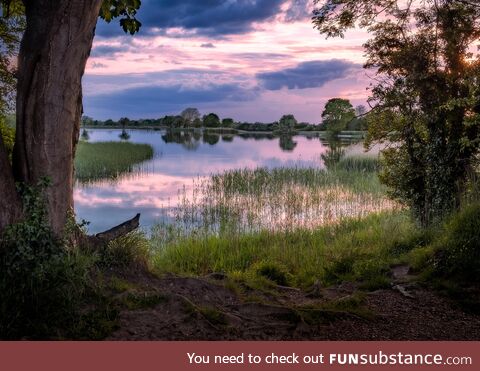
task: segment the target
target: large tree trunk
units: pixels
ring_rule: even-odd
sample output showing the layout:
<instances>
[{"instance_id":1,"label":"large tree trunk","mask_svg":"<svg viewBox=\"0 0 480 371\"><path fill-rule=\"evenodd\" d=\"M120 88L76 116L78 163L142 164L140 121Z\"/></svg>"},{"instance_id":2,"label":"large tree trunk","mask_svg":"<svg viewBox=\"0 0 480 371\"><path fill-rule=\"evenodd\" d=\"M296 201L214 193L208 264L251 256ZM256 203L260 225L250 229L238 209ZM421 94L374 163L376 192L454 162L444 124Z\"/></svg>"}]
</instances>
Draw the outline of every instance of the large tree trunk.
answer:
<instances>
[{"instance_id":1,"label":"large tree trunk","mask_svg":"<svg viewBox=\"0 0 480 371\"><path fill-rule=\"evenodd\" d=\"M22 206L18 194L17 194L11 166L9 161L7 152L4 145L2 136L0 133L0 235L5 227L19 220L21 216Z\"/></svg>"},{"instance_id":2,"label":"large tree trunk","mask_svg":"<svg viewBox=\"0 0 480 371\"><path fill-rule=\"evenodd\" d=\"M82 109L82 92L81 81L91 48L101 0L25 0L27 26L21 45L19 57L19 72L17 98L17 128L13 162L13 169L15 180L35 185L42 177L48 177L52 183L45 192L50 223L55 233L60 236L64 228L68 212L73 209L73 164L75 149L78 139Z\"/></svg>"}]
</instances>

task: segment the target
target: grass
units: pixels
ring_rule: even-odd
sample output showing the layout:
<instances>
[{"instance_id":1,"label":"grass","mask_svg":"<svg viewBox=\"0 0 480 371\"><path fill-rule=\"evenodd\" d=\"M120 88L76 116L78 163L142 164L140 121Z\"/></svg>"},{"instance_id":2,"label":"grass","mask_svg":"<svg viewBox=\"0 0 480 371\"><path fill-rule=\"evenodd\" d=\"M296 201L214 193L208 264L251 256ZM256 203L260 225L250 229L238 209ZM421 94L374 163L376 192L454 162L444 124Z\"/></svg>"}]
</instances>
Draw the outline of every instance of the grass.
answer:
<instances>
[{"instance_id":1,"label":"grass","mask_svg":"<svg viewBox=\"0 0 480 371\"><path fill-rule=\"evenodd\" d=\"M121 269L134 268L147 269L148 267L150 254L150 247L149 242L142 231L136 230L109 242L101 251L101 262L105 267L123 268Z\"/></svg>"},{"instance_id":2,"label":"grass","mask_svg":"<svg viewBox=\"0 0 480 371\"><path fill-rule=\"evenodd\" d=\"M203 275L213 272L224 272L239 279L253 281L260 276L278 284L307 288L317 280L325 284L330 284L344 280L357 280L363 282L377 281L387 273L390 265L401 259L405 253L399 246L408 245L412 246L412 236L419 232L407 213L398 211L372 214L365 218L345 220L340 224L328 225L311 230L307 229L298 229L291 231L263 231L237 235L193 236L175 241L163 246L157 246L153 261L154 267L161 272L170 272L186 275Z\"/></svg>"},{"instance_id":3,"label":"grass","mask_svg":"<svg viewBox=\"0 0 480 371\"><path fill-rule=\"evenodd\" d=\"M387 286L388 267L413 246L412 238L418 233L408 214L385 197L385 191L377 176L378 162L375 158L344 158L329 169L311 168L244 169L224 172L196 185L191 196L185 196L179 207L173 211L173 224L160 224L153 228L151 239L154 267L159 271L190 275L205 275L212 272L225 272L236 279L249 281L253 285L272 285L307 287L318 280L326 285L346 279L361 281L366 289L373 289Z\"/></svg>"},{"instance_id":4,"label":"grass","mask_svg":"<svg viewBox=\"0 0 480 371\"><path fill-rule=\"evenodd\" d=\"M116 179L124 174L131 173L139 164L152 158L154 154L153 148L149 145L145 144L137 144L126 142L104 142L90 143L81 141L78 146L75 159L76 179L83 183L105 179Z\"/></svg>"},{"instance_id":5,"label":"grass","mask_svg":"<svg viewBox=\"0 0 480 371\"><path fill-rule=\"evenodd\" d=\"M309 168L279 168L271 169L263 168L234 170L215 175L194 184L192 191L182 193L177 207L170 210L167 216L153 229L153 236L157 245L188 236L233 234L238 235L266 230L281 231L300 229L310 229L328 224L337 223L346 218L353 218L366 216L371 213L398 208L397 204L386 198L384 186L380 184L376 171L377 165L376 160L370 159L362 160L350 159L339 162L333 169Z\"/></svg>"}]
</instances>

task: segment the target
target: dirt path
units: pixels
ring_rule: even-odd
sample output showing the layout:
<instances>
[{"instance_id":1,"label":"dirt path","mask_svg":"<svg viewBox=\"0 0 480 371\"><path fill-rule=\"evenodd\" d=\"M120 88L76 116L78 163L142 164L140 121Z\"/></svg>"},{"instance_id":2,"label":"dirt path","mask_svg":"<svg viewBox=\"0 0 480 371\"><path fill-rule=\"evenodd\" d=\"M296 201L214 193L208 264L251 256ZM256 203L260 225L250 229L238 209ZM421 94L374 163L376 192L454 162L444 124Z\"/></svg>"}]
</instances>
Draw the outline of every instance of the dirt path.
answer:
<instances>
[{"instance_id":1,"label":"dirt path","mask_svg":"<svg viewBox=\"0 0 480 371\"><path fill-rule=\"evenodd\" d=\"M278 286L273 292L265 292L243 287L241 294L229 288L222 276L203 278L183 278L171 276L162 278L146 275L129 277L130 281L134 280L142 295L155 295L160 299L151 308L137 310L125 310L120 313L118 330L110 336L111 340L326 340L480 340L480 315L466 314L451 301L420 285L409 283L408 270L399 267L392 270L392 289L385 289L367 293L360 293L355 285L347 283L330 288L317 287L308 292Z\"/></svg>"}]
</instances>

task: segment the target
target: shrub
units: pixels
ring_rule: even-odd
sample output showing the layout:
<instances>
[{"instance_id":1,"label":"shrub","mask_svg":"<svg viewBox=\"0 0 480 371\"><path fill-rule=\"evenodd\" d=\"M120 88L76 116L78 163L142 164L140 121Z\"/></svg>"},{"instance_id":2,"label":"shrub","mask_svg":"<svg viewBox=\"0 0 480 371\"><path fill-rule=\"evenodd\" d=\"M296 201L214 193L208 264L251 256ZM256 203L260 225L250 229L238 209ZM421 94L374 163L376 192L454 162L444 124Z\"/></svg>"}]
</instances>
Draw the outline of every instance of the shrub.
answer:
<instances>
[{"instance_id":1,"label":"shrub","mask_svg":"<svg viewBox=\"0 0 480 371\"><path fill-rule=\"evenodd\" d=\"M480 282L480 204L473 204L466 207L451 217L445 225L442 235L438 238L434 245L436 251L435 258L435 270L442 275L455 276L463 280L473 282Z\"/></svg>"},{"instance_id":2,"label":"shrub","mask_svg":"<svg viewBox=\"0 0 480 371\"><path fill-rule=\"evenodd\" d=\"M0 239L0 339L26 338L45 338L58 336L58 331L69 327L78 317L79 302L85 290L92 259L77 252L68 251L59 240L55 238L47 222L44 202L41 192L49 184L44 181L37 187L22 187L21 192L23 200L25 217L23 221L7 228Z\"/></svg>"}]
</instances>

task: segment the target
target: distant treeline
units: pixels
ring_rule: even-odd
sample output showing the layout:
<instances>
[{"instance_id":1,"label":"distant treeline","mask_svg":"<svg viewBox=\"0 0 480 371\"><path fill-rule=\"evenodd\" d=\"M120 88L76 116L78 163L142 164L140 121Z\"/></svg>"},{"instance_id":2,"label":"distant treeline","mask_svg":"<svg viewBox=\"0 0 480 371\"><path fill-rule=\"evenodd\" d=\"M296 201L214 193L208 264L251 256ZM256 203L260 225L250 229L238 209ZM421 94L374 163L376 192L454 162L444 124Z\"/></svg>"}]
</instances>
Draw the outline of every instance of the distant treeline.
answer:
<instances>
[{"instance_id":1,"label":"distant treeline","mask_svg":"<svg viewBox=\"0 0 480 371\"><path fill-rule=\"evenodd\" d=\"M366 120L363 116L365 109L361 106L354 109L348 101L345 100L342 102L348 104L348 113L345 112L345 107L332 107L339 112L334 112L335 121L331 119L326 119L326 110L322 115L323 121L319 124L312 124L305 122L298 122L293 115L285 115L281 117L279 121L268 123L257 122L253 123L249 122L238 122L231 118L225 118L221 119L217 114L211 113L201 116L199 110L195 108L187 108L178 115L167 115L161 118L153 119L130 119L126 117L122 118L117 121L110 119L104 121L100 120L95 120L87 116L82 116L82 125L90 127L106 127L133 128L137 127L180 128L228 128L242 131L257 132L277 132L316 131L325 131L329 130L336 131L340 130L357 131L362 131L366 130Z\"/></svg>"}]
</instances>

